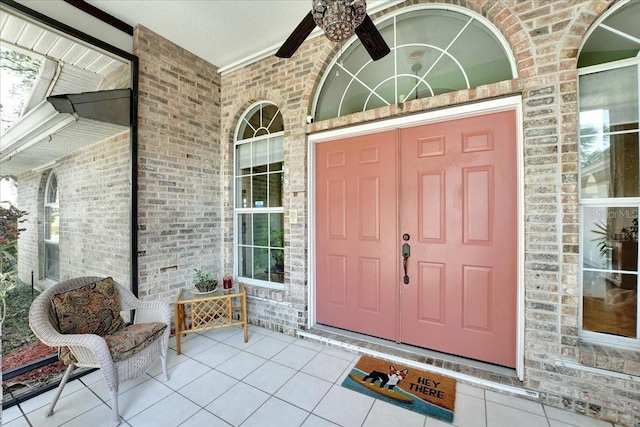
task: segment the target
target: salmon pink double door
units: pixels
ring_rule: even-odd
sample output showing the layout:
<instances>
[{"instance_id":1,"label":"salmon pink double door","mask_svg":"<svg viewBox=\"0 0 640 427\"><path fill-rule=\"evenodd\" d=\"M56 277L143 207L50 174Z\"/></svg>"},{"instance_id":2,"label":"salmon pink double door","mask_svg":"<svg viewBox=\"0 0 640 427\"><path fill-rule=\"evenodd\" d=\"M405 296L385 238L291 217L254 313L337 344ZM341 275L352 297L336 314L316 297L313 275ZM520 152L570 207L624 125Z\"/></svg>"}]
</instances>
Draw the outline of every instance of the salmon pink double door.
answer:
<instances>
[{"instance_id":1,"label":"salmon pink double door","mask_svg":"<svg viewBox=\"0 0 640 427\"><path fill-rule=\"evenodd\" d=\"M515 111L495 113L345 138L316 145L316 319L318 323L509 367L516 366L517 268L517 172Z\"/></svg>"}]
</instances>

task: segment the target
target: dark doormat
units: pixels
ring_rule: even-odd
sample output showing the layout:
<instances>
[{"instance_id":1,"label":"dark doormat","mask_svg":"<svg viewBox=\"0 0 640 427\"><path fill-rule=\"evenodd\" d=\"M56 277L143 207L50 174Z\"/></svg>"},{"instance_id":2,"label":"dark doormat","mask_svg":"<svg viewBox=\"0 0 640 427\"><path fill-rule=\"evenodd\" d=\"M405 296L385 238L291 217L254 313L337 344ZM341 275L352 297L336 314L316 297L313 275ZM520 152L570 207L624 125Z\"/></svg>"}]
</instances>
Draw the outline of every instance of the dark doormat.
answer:
<instances>
[{"instance_id":1,"label":"dark doormat","mask_svg":"<svg viewBox=\"0 0 640 427\"><path fill-rule=\"evenodd\" d=\"M396 363L368 356L362 356L342 384L342 386L361 393L427 416L451 423L454 417L454 413L456 390L456 380L451 378L412 367L402 366Z\"/></svg>"}]
</instances>

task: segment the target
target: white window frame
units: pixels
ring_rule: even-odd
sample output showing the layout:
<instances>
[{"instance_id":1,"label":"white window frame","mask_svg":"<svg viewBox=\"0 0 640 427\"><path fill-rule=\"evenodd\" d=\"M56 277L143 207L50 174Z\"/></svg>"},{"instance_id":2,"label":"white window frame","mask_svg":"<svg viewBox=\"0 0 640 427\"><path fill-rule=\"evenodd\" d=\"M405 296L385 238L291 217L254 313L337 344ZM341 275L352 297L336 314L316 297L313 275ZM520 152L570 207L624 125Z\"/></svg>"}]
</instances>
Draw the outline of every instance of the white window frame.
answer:
<instances>
[{"instance_id":1,"label":"white window frame","mask_svg":"<svg viewBox=\"0 0 640 427\"><path fill-rule=\"evenodd\" d=\"M44 218L43 225L43 249L44 263L43 274L45 278L59 280L60 267L59 250L59 241L60 231L58 231L57 238L53 239L49 238L47 230L50 229L49 219L50 221L49 209L56 209L58 213L58 220L60 220L59 195L59 188L57 176L54 172L51 172L48 177L46 183L44 195L43 214ZM49 270L48 266L49 262L48 252L47 248L51 246L56 246L58 249L58 258L54 260L57 265L58 277L48 275ZM55 180L56 186L56 200L52 202L49 199L50 189L52 184L52 180Z\"/></svg>"},{"instance_id":2,"label":"white window frame","mask_svg":"<svg viewBox=\"0 0 640 427\"><path fill-rule=\"evenodd\" d=\"M584 241L585 237L583 233L584 217L584 208L593 207L623 207L636 208L640 214L640 197L598 198L582 198L582 171L579 167L578 187L579 201L579 271L578 275L579 291L578 336L581 341L588 343L628 348L636 350L640 349L640 299L637 304L636 323L636 338L622 337L606 333L583 330L584 302L584 285L583 280L585 271L596 272L600 270L584 267ZM637 57L578 69L578 77L619 68L637 66L639 87L638 100L638 115L640 119L640 56ZM613 270L613 274L630 274L627 272ZM640 270L637 266L636 276L640 278ZM578 105L581 100L578 96ZM580 153L577 160L580 162ZM577 144L580 145L580 137ZM640 128L638 131L640 137Z\"/></svg>"},{"instance_id":3,"label":"white window frame","mask_svg":"<svg viewBox=\"0 0 640 427\"><path fill-rule=\"evenodd\" d=\"M274 213L283 215L283 233L284 231L284 205L279 207L236 207L237 193L238 163L236 157L238 146L270 139L282 138L284 143L284 130L277 132L264 134L259 136L239 140L239 134L242 127L243 123L248 123L246 119L258 108L269 105L277 107L275 104L267 101L258 101L249 106L242 115L236 126L234 136L233 159L233 224L234 236L233 240L234 266L234 277L246 284L280 290L284 290L284 283L265 281L247 277L241 276L239 266L239 247L240 245L238 232L240 223L239 218L240 214L255 213L270 214ZM285 171L283 166L281 173L284 175ZM284 195L284 186L282 186L281 191ZM287 260L285 255L284 260L286 266ZM278 107L278 114L282 114ZM268 127L263 129L268 132ZM284 244L282 249L284 252Z\"/></svg>"}]
</instances>

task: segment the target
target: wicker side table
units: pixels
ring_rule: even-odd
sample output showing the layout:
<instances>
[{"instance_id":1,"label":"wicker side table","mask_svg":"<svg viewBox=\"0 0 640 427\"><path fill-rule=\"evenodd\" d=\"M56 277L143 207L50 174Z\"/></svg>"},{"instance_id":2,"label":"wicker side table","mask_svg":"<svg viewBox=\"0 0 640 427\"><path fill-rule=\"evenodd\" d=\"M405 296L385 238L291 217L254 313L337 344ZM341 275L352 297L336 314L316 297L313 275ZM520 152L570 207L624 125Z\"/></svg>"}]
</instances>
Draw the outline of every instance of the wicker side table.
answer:
<instances>
[{"instance_id":1,"label":"wicker side table","mask_svg":"<svg viewBox=\"0 0 640 427\"><path fill-rule=\"evenodd\" d=\"M233 288L224 290L221 285L213 292L203 293L186 289L180 289L175 304L175 322L176 354L181 355L181 335L196 332L201 332L214 329L233 326L242 326L244 330L244 342L248 342L248 329L246 305L246 294L244 284L235 281Z\"/></svg>"}]
</instances>

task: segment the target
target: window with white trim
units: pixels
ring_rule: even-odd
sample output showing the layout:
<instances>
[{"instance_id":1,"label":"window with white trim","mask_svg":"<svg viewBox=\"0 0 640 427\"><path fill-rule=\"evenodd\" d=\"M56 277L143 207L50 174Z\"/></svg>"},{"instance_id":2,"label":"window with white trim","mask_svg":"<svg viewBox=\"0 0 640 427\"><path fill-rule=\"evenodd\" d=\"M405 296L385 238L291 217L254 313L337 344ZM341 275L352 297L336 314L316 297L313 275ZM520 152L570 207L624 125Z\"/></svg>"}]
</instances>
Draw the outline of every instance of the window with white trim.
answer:
<instances>
[{"instance_id":1,"label":"window with white trim","mask_svg":"<svg viewBox=\"0 0 640 427\"><path fill-rule=\"evenodd\" d=\"M621 3L599 21L585 39L579 58L579 114L580 132L579 141L581 242L580 246L581 276L580 338L589 341L636 347L640 345L640 334L638 296L638 212L640 208L639 149L640 28L637 24L640 14L640 0Z\"/></svg>"},{"instance_id":2,"label":"window with white trim","mask_svg":"<svg viewBox=\"0 0 640 427\"><path fill-rule=\"evenodd\" d=\"M60 226L60 217L58 193L58 187L56 175L52 171L47 180L44 204L44 277L59 281L59 248Z\"/></svg>"},{"instance_id":3,"label":"window with white trim","mask_svg":"<svg viewBox=\"0 0 640 427\"><path fill-rule=\"evenodd\" d=\"M282 115L276 106L268 102L258 102L247 109L238 123L235 141L235 165L234 169L235 187L234 217L236 234L235 241L236 277L246 283L275 288L283 288L284 280L284 218L283 195L284 153L284 132Z\"/></svg>"}]
</instances>

